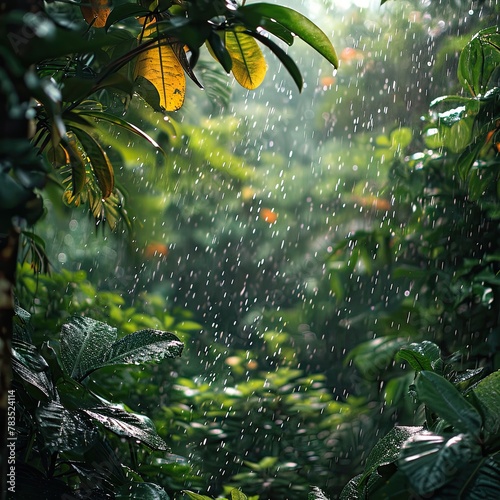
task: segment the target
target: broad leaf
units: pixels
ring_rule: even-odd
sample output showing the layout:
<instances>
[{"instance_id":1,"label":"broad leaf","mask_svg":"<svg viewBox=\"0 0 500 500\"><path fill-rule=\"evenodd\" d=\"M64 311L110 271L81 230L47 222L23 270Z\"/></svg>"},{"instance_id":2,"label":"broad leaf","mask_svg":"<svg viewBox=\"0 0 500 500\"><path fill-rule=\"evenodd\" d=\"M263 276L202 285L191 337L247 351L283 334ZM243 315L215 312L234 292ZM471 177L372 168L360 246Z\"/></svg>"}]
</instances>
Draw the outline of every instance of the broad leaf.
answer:
<instances>
[{"instance_id":1,"label":"broad leaf","mask_svg":"<svg viewBox=\"0 0 500 500\"><path fill-rule=\"evenodd\" d=\"M433 371L435 366L441 361L441 351L437 345L429 341L424 341L419 343L413 343L402 349L397 354L396 359L407 361L415 371L419 371L426 370Z\"/></svg>"},{"instance_id":2,"label":"broad leaf","mask_svg":"<svg viewBox=\"0 0 500 500\"><path fill-rule=\"evenodd\" d=\"M64 324L61 331L61 362L66 373L76 380L81 380L94 370L102 365L104 360L117 336L117 329L106 324L86 317L72 317L70 321Z\"/></svg>"},{"instance_id":3,"label":"broad leaf","mask_svg":"<svg viewBox=\"0 0 500 500\"><path fill-rule=\"evenodd\" d=\"M99 28L106 26L106 22L109 15L111 11L111 4L110 0L85 0L85 3L91 4L88 6L81 6L80 8L86 22L94 27Z\"/></svg>"},{"instance_id":4,"label":"broad leaf","mask_svg":"<svg viewBox=\"0 0 500 500\"><path fill-rule=\"evenodd\" d=\"M52 382L48 377L47 372L49 367L47 363L34 346L25 342L19 341L13 341L12 350L12 366L14 373L18 375L23 381L38 389L46 398L54 398L54 390Z\"/></svg>"},{"instance_id":5,"label":"broad leaf","mask_svg":"<svg viewBox=\"0 0 500 500\"><path fill-rule=\"evenodd\" d=\"M230 491L230 496L231 500L247 500L247 497L241 490L234 488Z\"/></svg>"},{"instance_id":6,"label":"broad leaf","mask_svg":"<svg viewBox=\"0 0 500 500\"><path fill-rule=\"evenodd\" d=\"M434 372L428 371L421 371L416 381L416 389L419 400L427 406L440 417L452 425L458 430L462 432L468 432L476 436L479 434L482 422L481 417L477 410L466 400L454 386L444 378Z\"/></svg>"},{"instance_id":7,"label":"broad leaf","mask_svg":"<svg viewBox=\"0 0 500 500\"><path fill-rule=\"evenodd\" d=\"M453 481L455 476L462 473L462 469L470 472L471 468L469 464L479 459L481 455L481 447L470 434L459 434L449 438L427 432L423 432L412 437L403 446L400 457L397 463L399 468L404 472L416 492L421 495L430 494L447 483Z\"/></svg>"},{"instance_id":8,"label":"broad leaf","mask_svg":"<svg viewBox=\"0 0 500 500\"><path fill-rule=\"evenodd\" d=\"M484 429L487 436L494 436L498 434L500 430L500 371L496 371L485 378L475 387L473 391L481 407L482 412L484 416Z\"/></svg>"},{"instance_id":9,"label":"broad leaf","mask_svg":"<svg viewBox=\"0 0 500 500\"><path fill-rule=\"evenodd\" d=\"M72 412L63 407L59 402L53 401L46 403L42 403L36 411L36 416L39 428L44 440L45 447L51 452L61 452L89 446L96 436L96 431L94 426L92 425L77 412Z\"/></svg>"},{"instance_id":10,"label":"broad leaf","mask_svg":"<svg viewBox=\"0 0 500 500\"><path fill-rule=\"evenodd\" d=\"M259 26L266 28L265 23L276 23L284 27L307 43L336 67L338 66L338 59L334 48L325 33L307 18L293 9L277 5L273 5L265 3L256 3L243 6L238 8L238 12L241 13L244 21L248 13L255 19L260 18ZM268 25L267 30L272 32Z\"/></svg>"},{"instance_id":11,"label":"broad leaf","mask_svg":"<svg viewBox=\"0 0 500 500\"><path fill-rule=\"evenodd\" d=\"M473 96L483 94L487 91L489 82L493 74L500 64L500 34L497 27L491 27L477 32L461 53L459 62L458 75L461 84L471 92Z\"/></svg>"},{"instance_id":12,"label":"broad leaf","mask_svg":"<svg viewBox=\"0 0 500 500\"><path fill-rule=\"evenodd\" d=\"M243 32L243 28L239 28L234 31L225 32L225 46L232 59L232 72L237 82L243 87L250 90L256 89L264 80L267 70L267 64L261 51L257 43L253 37Z\"/></svg>"},{"instance_id":13,"label":"broad leaf","mask_svg":"<svg viewBox=\"0 0 500 500\"><path fill-rule=\"evenodd\" d=\"M153 84L157 90L160 98L160 106L167 111L175 111L181 108L185 99L186 84L184 70L177 56L172 44L180 44L172 38L168 38L157 43L154 47L140 53L136 63L134 77L136 78L139 76L145 78ZM147 29L144 34L147 36L153 33L152 29Z\"/></svg>"},{"instance_id":14,"label":"broad leaf","mask_svg":"<svg viewBox=\"0 0 500 500\"><path fill-rule=\"evenodd\" d=\"M112 193L114 188L114 173L113 168L105 152L96 140L89 134L80 128L74 128L74 132L78 138L84 149L102 194L102 198L105 199L109 197Z\"/></svg>"},{"instance_id":15,"label":"broad leaf","mask_svg":"<svg viewBox=\"0 0 500 500\"><path fill-rule=\"evenodd\" d=\"M343 489L340 495L340 500L356 500L359 498L358 487L360 481L363 475L359 474L351 479L346 485Z\"/></svg>"},{"instance_id":16,"label":"broad leaf","mask_svg":"<svg viewBox=\"0 0 500 500\"><path fill-rule=\"evenodd\" d=\"M393 463L398 459L401 447L409 438L422 431L422 427L417 426L413 427L403 426L395 426L388 434L378 441L370 453L367 459L364 472L358 483L358 488L363 488L366 483L369 479L372 473L376 471L378 467Z\"/></svg>"},{"instance_id":17,"label":"broad leaf","mask_svg":"<svg viewBox=\"0 0 500 500\"><path fill-rule=\"evenodd\" d=\"M103 360L102 366L108 365L125 364L140 364L148 362L158 362L167 357L173 358L181 355L183 347L183 343L173 333L150 329L135 332L124 337L113 344Z\"/></svg>"}]
</instances>

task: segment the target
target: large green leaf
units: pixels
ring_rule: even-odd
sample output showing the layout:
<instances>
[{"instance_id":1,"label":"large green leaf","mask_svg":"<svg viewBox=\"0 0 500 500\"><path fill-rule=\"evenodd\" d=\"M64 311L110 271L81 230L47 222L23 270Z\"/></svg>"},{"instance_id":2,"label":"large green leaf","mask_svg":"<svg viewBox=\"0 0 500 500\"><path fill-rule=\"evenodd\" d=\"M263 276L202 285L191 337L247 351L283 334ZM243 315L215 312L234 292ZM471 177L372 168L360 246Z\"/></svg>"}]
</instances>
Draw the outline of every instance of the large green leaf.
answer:
<instances>
[{"instance_id":1,"label":"large green leaf","mask_svg":"<svg viewBox=\"0 0 500 500\"><path fill-rule=\"evenodd\" d=\"M484 430L488 438L499 434L500 428L500 371L496 371L481 381L474 389L474 393L481 407L482 412L484 416Z\"/></svg>"},{"instance_id":2,"label":"large green leaf","mask_svg":"<svg viewBox=\"0 0 500 500\"><path fill-rule=\"evenodd\" d=\"M439 365L441 360L441 351L437 345L429 341L424 341L419 343L413 343L406 347L401 349L397 354L396 359L407 361L415 371L419 371L426 370L433 371L435 366Z\"/></svg>"},{"instance_id":3,"label":"large green leaf","mask_svg":"<svg viewBox=\"0 0 500 500\"><path fill-rule=\"evenodd\" d=\"M381 466L393 463L398 459L401 447L409 438L422 431L422 427L418 426L408 427L410 426L395 426L388 434L378 441L368 456L363 474L358 483L358 489L363 488L374 472Z\"/></svg>"},{"instance_id":4,"label":"large green leaf","mask_svg":"<svg viewBox=\"0 0 500 500\"><path fill-rule=\"evenodd\" d=\"M256 19L261 21L251 27L254 29L261 26L272 32L269 24L275 23L284 27L307 43L336 67L338 66L338 59L334 48L330 41L324 32L307 18L293 9L286 7L264 3L256 3L243 6L238 8L238 12L242 15L243 19Z\"/></svg>"},{"instance_id":5,"label":"large green leaf","mask_svg":"<svg viewBox=\"0 0 500 500\"><path fill-rule=\"evenodd\" d=\"M360 474L351 479L346 485L343 489L340 496L340 500L357 500L359 497L358 489L358 485L364 475Z\"/></svg>"},{"instance_id":6,"label":"large green leaf","mask_svg":"<svg viewBox=\"0 0 500 500\"><path fill-rule=\"evenodd\" d=\"M158 362L167 357L173 358L181 356L183 344L174 333L150 329L146 329L128 335L113 344L108 352L102 362L102 366L108 365L125 364L139 364L149 362Z\"/></svg>"},{"instance_id":7,"label":"large green leaf","mask_svg":"<svg viewBox=\"0 0 500 500\"><path fill-rule=\"evenodd\" d=\"M45 447L52 452L61 452L89 446L96 436L96 430L94 426L78 412L69 411L56 401L49 401L51 402L41 404L36 412L36 416L39 429L43 437Z\"/></svg>"},{"instance_id":8,"label":"large green leaf","mask_svg":"<svg viewBox=\"0 0 500 500\"><path fill-rule=\"evenodd\" d=\"M483 94L487 91L489 82L493 74L500 64L500 34L498 26L488 28L484 29L475 34L471 40L462 51L460 57L458 71L458 76L461 84L471 92L473 96Z\"/></svg>"},{"instance_id":9,"label":"large green leaf","mask_svg":"<svg viewBox=\"0 0 500 500\"><path fill-rule=\"evenodd\" d=\"M19 341L13 341L12 350L12 366L14 373L18 375L23 381L41 391L41 398L54 398L54 390L52 382L48 377L47 372L49 367L47 363L34 346L25 342Z\"/></svg>"},{"instance_id":10,"label":"large green leaf","mask_svg":"<svg viewBox=\"0 0 500 500\"><path fill-rule=\"evenodd\" d=\"M120 405L108 405L82 408L82 411L111 431L121 436L138 440L157 450L167 450L168 448L165 442L159 437L151 420L146 416L125 411Z\"/></svg>"},{"instance_id":11,"label":"large green leaf","mask_svg":"<svg viewBox=\"0 0 500 500\"><path fill-rule=\"evenodd\" d=\"M461 434L448 437L426 432L412 436L403 446L397 465L406 475L416 492L421 495L428 495L449 482L454 481L456 476L463 473L468 473L475 470L469 465L481 458L481 448L478 442L469 434Z\"/></svg>"},{"instance_id":12,"label":"large green leaf","mask_svg":"<svg viewBox=\"0 0 500 500\"><path fill-rule=\"evenodd\" d=\"M460 431L470 433L478 437L481 428L482 420L478 412L460 393L448 380L433 372L423 370L418 376L416 382L416 389L419 400L427 406L440 417Z\"/></svg>"},{"instance_id":13,"label":"large green leaf","mask_svg":"<svg viewBox=\"0 0 500 500\"><path fill-rule=\"evenodd\" d=\"M106 324L86 317L72 317L68 322L63 325L61 332L61 359L62 365L66 373L76 380L81 380L94 370L103 365L103 362L117 336L117 329Z\"/></svg>"}]
</instances>

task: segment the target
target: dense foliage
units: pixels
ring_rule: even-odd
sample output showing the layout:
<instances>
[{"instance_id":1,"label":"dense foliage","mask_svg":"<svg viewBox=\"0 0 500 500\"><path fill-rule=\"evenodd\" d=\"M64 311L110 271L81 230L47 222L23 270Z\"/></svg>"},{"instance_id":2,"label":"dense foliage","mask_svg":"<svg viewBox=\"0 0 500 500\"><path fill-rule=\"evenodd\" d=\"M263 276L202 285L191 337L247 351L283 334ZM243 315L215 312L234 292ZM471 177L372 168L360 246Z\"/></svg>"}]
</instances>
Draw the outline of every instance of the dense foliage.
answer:
<instances>
[{"instance_id":1,"label":"dense foliage","mask_svg":"<svg viewBox=\"0 0 500 500\"><path fill-rule=\"evenodd\" d=\"M7 66L3 97L21 80L25 82L8 103L10 125L28 109L35 130L2 142L2 211L31 223L46 213L33 229L24 226L17 272L13 363L16 396L18 489L30 497L43 490L45 498L255 498L495 498L499 485L499 251L499 66L498 6L483 2L481 16L455 14L455 6L385 4L389 16L378 19L356 8L343 11L344 25L333 33L343 46L339 73L331 75L338 58L324 34L296 10L258 3L239 6L232 2L122 2L81 5L51 1L35 15L10 12L0 24L10 44L2 54ZM256 41L271 50L304 94L293 98L273 61L266 61L277 76L263 80L266 65ZM290 45L296 35L327 60L295 45L297 65L268 35ZM229 71L246 90L261 84L260 94L231 95L224 72ZM90 208L92 220L81 217L81 206ZM175 70L166 77L158 68L166 64ZM19 224L0 228L3 239ZM195 94L201 81L208 96ZM317 81L310 84L310 59ZM35 107L23 100L28 94L37 101Z\"/></svg>"}]
</instances>

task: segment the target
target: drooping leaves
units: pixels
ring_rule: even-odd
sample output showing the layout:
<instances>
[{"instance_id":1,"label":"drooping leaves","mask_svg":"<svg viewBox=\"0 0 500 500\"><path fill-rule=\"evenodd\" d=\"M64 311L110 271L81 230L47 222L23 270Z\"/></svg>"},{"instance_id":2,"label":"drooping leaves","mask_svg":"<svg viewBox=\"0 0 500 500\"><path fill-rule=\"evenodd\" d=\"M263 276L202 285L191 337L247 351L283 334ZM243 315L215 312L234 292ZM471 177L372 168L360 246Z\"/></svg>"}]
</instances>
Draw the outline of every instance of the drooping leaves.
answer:
<instances>
[{"instance_id":1,"label":"drooping leaves","mask_svg":"<svg viewBox=\"0 0 500 500\"><path fill-rule=\"evenodd\" d=\"M112 193L114 188L114 170L106 154L99 143L88 133L80 128L75 128L74 131L84 149L102 194L102 198L105 199L109 197Z\"/></svg>"},{"instance_id":2,"label":"drooping leaves","mask_svg":"<svg viewBox=\"0 0 500 500\"><path fill-rule=\"evenodd\" d=\"M225 33L225 47L231 57L232 63L232 72L237 82L243 87L250 90L256 89L263 81L265 77L267 69L267 64L261 51L257 43L253 37L245 33L243 28L239 28Z\"/></svg>"},{"instance_id":3,"label":"drooping leaves","mask_svg":"<svg viewBox=\"0 0 500 500\"><path fill-rule=\"evenodd\" d=\"M139 482L131 482L133 483L128 483L117 490L114 497L117 500L130 500L134 499L141 500L169 500L170 498L164 489L153 483Z\"/></svg>"},{"instance_id":4,"label":"drooping leaves","mask_svg":"<svg viewBox=\"0 0 500 500\"><path fill-rule=\"evenodd\" d=\"M277 34L270 25L277 24L287 29L288 31L297 36L307 43L330 62L334 67L338 67L338 59L334 48L330 41L324 32L307 18L295 10L286 7L264 3L256 3L239 7L238 11L243 15L246 21L253 21L252 28L256 29L260 26L273 33ZM287 40L283 34L280 38Z\"/></svg>"}]
</instances>

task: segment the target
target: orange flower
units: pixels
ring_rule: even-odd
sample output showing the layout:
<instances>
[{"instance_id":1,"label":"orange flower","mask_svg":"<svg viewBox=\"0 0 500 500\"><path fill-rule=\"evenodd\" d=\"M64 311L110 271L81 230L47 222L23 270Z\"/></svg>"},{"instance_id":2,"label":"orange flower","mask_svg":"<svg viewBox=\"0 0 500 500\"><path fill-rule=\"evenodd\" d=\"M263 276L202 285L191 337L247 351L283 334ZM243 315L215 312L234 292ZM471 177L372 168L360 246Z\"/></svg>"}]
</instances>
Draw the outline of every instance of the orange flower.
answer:
<instances>
[{"instance_id":1,"label":"orange flower","mask_svg":"<svg viewBox=\"0 0 500 500\"><path fill-rule=\"evenodd\" d=\"M275 223L278 217L278 214L272 210L268 208L262 208L259 213L260 218L266 222L270 224L271 224Z\"/></svg>"},{"instance_id":2,"label":"orange flower","mask_svg":"<svg viewBox=\"0 0 500 500\"><path fill-rule=\"evenodd\" d=\"M168 253L168 246L162 243L153 242L153 243L148 244L144 250L144 254L146 258L160 257L166 257Z\"/></svg>"}]
</instances>

